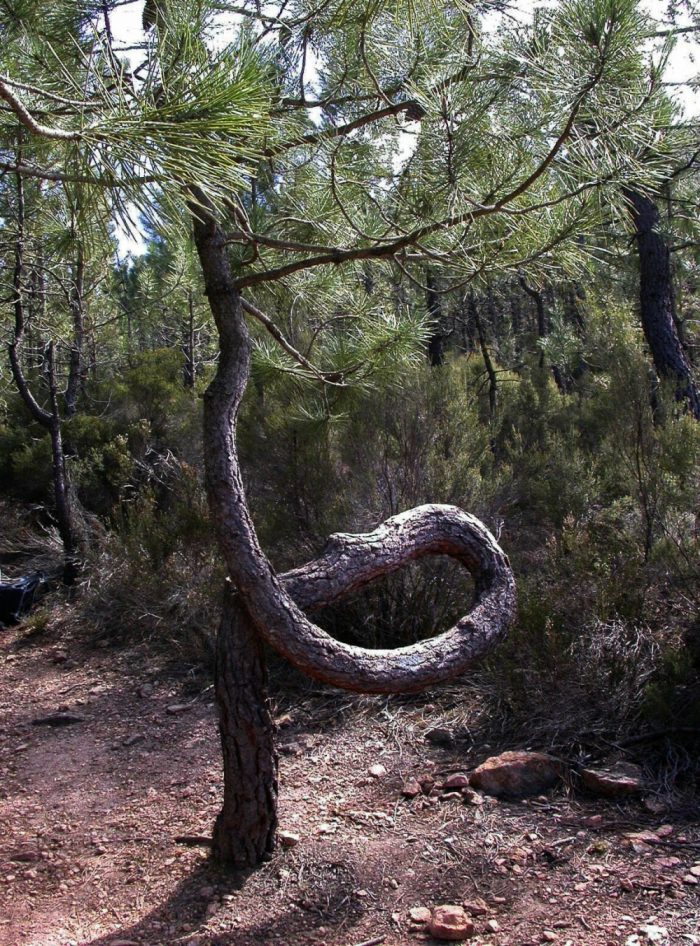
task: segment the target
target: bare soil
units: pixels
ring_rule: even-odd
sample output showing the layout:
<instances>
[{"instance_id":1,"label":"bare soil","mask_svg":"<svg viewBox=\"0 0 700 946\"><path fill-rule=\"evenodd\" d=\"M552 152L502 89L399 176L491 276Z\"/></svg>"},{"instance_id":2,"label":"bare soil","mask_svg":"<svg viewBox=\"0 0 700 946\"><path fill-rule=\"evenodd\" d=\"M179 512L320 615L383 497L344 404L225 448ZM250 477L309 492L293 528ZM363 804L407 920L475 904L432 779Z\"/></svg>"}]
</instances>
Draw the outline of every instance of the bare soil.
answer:
<instances>
[{"instance_id":1,"label":"bare soil","mask_svg":"<svg viewBox=\"0 0 700 946\"><path fill-rule=\"evenodd\" d=\"M634 933L642 944L652 942L641 929L646 923L667 928L669 946L700 945L700 890L690 870L700 864L700 827L692 810L651 811L640 801L618 804L578 796L563 787L545 797L511 803L487 799L481 805L421 796L409 802L400 796L404 780L427 772L439 779L469 768L489 754L488 747L439 747L425 740L433 708L425 698L416 701L357 698L328 691L301 691L279 696L280 826L301 839L248 877L229 876L212 863L198 838L208 836L222 791L213 691L195 680L171 675L147 648L93 648L20 629L2 631L0 679L0 892L0 946L242 946L258 943L292 946L349 946L371 942L394 946L430 941L423 928L410 922L410 908L485 899L490 912L476 918L475 946L528 946L548 941L570 946L624 946ZM36 725L34 721L60 711L81 719L68 725ZM375 778L368 770L380 763L387 772Z\"/></svg>"}]
</instances>

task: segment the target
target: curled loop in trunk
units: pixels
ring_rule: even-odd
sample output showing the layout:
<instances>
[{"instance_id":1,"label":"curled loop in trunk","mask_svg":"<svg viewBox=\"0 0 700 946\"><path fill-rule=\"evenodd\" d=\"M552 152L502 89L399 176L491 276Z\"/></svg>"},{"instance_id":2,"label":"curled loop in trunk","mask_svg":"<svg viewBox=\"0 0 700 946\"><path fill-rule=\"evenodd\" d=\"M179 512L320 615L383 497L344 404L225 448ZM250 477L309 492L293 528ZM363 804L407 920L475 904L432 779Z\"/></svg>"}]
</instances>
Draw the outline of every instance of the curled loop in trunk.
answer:
<instances>
[{"instance_id":1,"label":"curled loop in trunk","mask_svg":"<svg viewBox=\"0 0 700 946\"><path fill-rule=\"evenodd\" d=\"M338 534L331 537L320 557L277 578L270 568L265 577L276 587L272 589L264 579L241 588L241 595L253 623L269 644L308 675L342 688L360 692L388 693L411 692L454 678L472 667L504 636L515 615L515 583L508 559L486 527L479 520L456 507L445 505L422 505L389 519L368 534ZM339 642L311 622L303 612L331 604L397 570L409 562L430 555L447 555L459 561L475 579L475 594L471 609L452 628L433 638L395 649L368 649Z\"/></svg>"}]
</instances>

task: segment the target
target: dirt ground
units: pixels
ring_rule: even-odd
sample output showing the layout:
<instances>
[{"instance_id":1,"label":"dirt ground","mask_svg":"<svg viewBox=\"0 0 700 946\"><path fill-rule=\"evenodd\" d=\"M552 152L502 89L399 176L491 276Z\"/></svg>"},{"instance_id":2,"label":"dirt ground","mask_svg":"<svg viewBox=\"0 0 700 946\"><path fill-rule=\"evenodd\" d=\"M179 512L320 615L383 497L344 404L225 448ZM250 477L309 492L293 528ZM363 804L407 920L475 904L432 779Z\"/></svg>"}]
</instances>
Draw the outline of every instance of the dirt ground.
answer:
<instances>
[{"instance_id":1,"label":"dirt ground","mask_svg":"<svg viewBox=\"0 0 700 946\"><path fill-rule=\"evenodd\" d=\"M280 827L301 837L248 878L229 877L209 861L206 846L178 843L178 836L207 836L220 803L222 789L212 689L166 672L145 648L89 648L52 638L51 630L33 638L21 629L1 631L0 704L0 946L242 946L255 943L340 946L371 943L392 946L430 941L423 928L410 922L409 909L484 899L489 911L475 919L474 946L528 946L548 942L571 946L613 946L654 942L654 927L665 927L669 946L698 946L700 939L700 873L700 826L690 810L650 810L640 801L619 804L575 796L564 787L547 796L512 804L487 798L479 805L421 796L409 802L400 796L404 780L428 772L439 778L469 768L489 754L488 747L438 747L424 738L431 719L430 702L358 698L326 691L302 691L279 699L281 764ZM35 720L60 712L80 718L68 726L36 725ZM380 763L387 771L375 778L369 770Z\"/></svg>"}]
</instances>

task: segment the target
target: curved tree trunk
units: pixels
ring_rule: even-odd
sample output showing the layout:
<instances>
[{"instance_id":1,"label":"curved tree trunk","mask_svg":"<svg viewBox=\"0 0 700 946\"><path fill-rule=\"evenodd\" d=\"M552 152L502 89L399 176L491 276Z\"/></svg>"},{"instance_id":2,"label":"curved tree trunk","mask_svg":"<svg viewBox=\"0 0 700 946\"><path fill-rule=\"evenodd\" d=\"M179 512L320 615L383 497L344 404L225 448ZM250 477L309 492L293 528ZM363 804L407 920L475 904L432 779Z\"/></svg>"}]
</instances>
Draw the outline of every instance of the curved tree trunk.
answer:
<instances>
[{"instance_id":1,"label":"curved tree trunk","mask_svg":"<svg viewBox=\"0 0 700 946\"><path fill-rule=\"evenodd\" d=\"M687 411L700 421L700 397L693 378L691 368L676 327L669 249L659 229L660 220L659 211L652 199L638 191L629 189L624 193L631 207L639 255L640 281L640 316L645 337L651 351L657 374L663 380L671 381L675 386L676 399L685 404Z\"/></svg>"},{"instance_id":2,"label":"curved tree trunk","mask_svg":"<svg viewBox=\"0 0 700 946\"><path fill-rule=\"evenodd\" d=\"M515 609L514 581L507 558L488 531L476 519L451 506L425 506L394 517L366 536L338 535L331 538L321 558L280 578L261 550L245 498L234 429L249 373L250 345L240 297L229 267L224 233L213 218L203 194L196 194L192 207L195 241L201 262L207 295L219 335L220 354L217 372L204 397L205 470L208 495L221 549L238 597L226 597L219 654L221 662L217 678L225 767L226 808L218 820L215 853L239 868L256 864L268 853L275 824L274 762L271 758L264 677L257 635L311 677L350 690L375 693L411 692L453 678L472 666L506 631ZM311 622L301 609L327 604L402 566L406 562L427 554L445 554L456 558L475 576L476 590L473 609L452 628L436 638L394 650L371 650L340 643Z\"/></svg>"}]
</instances>

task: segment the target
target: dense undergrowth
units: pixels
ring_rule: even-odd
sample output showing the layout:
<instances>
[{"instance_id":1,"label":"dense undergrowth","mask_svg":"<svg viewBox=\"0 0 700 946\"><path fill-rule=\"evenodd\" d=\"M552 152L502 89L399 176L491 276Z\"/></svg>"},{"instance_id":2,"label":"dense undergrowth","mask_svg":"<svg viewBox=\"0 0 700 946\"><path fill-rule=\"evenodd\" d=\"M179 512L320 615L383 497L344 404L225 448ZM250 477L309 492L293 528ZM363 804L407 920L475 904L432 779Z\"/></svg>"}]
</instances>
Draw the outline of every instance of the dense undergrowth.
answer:
<instances>
[{"instance_id":1,"label":"dense undergrowth","mask_svg":"<svg viewBox=\"0 0 700 946\"><path fill-rule=\"evenodd\" d=\"M697 514L700 429L663 390L651 390L647 357L630 314L588 312L586 341L561 359L561 371L578 364L565 394L536 352L519 356L517 369L499 366L496 409L490 407L482 355L454 349L442 366L419 365L368 390L320 396L286 375L253 379L239 429L249 498L264 547L280 571L313 557L333 531L364 531L393 513L424 502L454 503L484 519L509 554L519 583L519 614L511 636L461 689L464 708L451 714L494 739L581 753L648 735L644 750L674 774L690 774L700 721L700 581ZM199 392L183 388L180 352L164 349L143 353L121 374L87 386L84 402L92 406L64 425L70 471L81 509L88 554L80 589L61 609L62 626L116 642L136 637L163 644L183 662L211 667L219 597L225 575L214 545L203 488ZM452 564L437 560L410 569L318 618L336 636L367 646L396 646L443 629L466 609L471 586ZM28 421L18 400L9 394L0 430L0 487L8 498L2 554L27 541L25 509L49 550L56 547L49 518L50 460L47 438ZM45 623L54 596L30 621Z\"/></svg>"}]
</instances>

